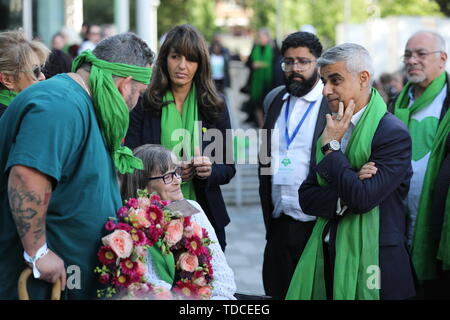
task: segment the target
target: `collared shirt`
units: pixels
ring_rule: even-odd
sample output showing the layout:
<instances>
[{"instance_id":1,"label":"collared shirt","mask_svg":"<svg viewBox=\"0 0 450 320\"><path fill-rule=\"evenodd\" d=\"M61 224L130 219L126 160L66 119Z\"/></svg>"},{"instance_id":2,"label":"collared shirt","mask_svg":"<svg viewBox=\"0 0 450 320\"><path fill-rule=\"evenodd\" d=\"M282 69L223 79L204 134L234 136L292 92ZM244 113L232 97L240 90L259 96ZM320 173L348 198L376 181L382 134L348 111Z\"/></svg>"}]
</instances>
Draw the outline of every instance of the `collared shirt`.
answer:
<instances>
[{"instance_id":1,"label":"collared shirt","mask_svg":"<svg viewBox=\"0 0 450 320\"><path fill-rule=\"evenodd\" d=\"M289 148L299 162L299 167L295 179L295 185L281 185L273 183L276 173L273 174L272 181L272 200L274 207L272 214L275 219L283 213L297 220L306 222L315 220L317 218L305 214L302 210L299 204L299 189L301 184L307 177L309 170L312 143L318 115L322 99L323 82L318 81L311 91L302 97L296 97L287 93L283 97L284 103L279 116L276 122L274 129L278 131L278 140L272 133L271 148L271 161L272 165L279 163L280 154L286 153L286 139L284 134L286 126L285 119L285 112L288 98L290 97L290 105L288 117L288 132L291 137L301 118L303 117L310 104L315 101L314 105L305 119L299 131L293 140Z\"/></svg>"}]
</instances>

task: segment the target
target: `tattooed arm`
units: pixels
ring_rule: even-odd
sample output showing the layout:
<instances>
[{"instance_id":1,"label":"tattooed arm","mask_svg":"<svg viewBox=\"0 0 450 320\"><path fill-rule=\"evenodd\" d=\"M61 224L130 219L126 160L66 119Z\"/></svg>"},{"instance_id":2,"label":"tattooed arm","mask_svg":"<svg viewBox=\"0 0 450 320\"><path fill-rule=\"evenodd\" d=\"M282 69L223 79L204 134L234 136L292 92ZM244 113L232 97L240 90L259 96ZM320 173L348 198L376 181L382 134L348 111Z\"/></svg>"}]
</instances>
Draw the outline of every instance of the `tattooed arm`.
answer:
<instances>
[{"instance_id":1,"label":"tattooed arm","mask_svg":"<svg viewBox=\"0 0 450 320\"><path fill-rule=\"evenodd\" d=\"M8 183L8 196L11 209L14 220L25 251L31 256L35 255L38 249L46 243L46 215L51 195L52 186L50 178L36 170L28 167L18 165L11 168ZM37 261L36 265L41 274L41 279L53 283L61 278L62 290L65 288L66 274L63 260L50 250L46 255Z\"/></svg>"}]
</instances>

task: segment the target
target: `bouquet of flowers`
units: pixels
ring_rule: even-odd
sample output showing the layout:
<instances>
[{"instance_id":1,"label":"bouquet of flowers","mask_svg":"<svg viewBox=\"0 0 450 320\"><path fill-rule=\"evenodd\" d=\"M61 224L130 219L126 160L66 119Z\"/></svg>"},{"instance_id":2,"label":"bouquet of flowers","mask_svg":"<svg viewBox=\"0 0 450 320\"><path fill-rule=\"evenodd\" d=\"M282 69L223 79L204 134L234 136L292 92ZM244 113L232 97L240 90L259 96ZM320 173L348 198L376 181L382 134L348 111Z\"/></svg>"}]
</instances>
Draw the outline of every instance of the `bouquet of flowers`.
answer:
<instances>
[{"instance_id":1,"label":"bouquet of flowers","mask_svg":"<svg viewBox=\"0 0 450 320\"><path fill-rule=\"evenodd\" d=\"M212 291L213 270L211 263L212 258L209 246L211 241L206 230L180 212L173 212L167 207L171 202L161 200L156 193L150 194L145 190L138 190L138 197L129 199L125 203L119 210L116 217L110 219L105 225L106 230L112 232L102 239L102 245L97 253L101 266L95 268L95 272L99 274L99 281L108 287L97 291L97 297L102 298L155 299L209 299ZM175 276L172 289L170 292L149 282L146 276L149 253L150 248L156 246L162 255L173 255L174 260Z\"/></svg>"}]
</instances>

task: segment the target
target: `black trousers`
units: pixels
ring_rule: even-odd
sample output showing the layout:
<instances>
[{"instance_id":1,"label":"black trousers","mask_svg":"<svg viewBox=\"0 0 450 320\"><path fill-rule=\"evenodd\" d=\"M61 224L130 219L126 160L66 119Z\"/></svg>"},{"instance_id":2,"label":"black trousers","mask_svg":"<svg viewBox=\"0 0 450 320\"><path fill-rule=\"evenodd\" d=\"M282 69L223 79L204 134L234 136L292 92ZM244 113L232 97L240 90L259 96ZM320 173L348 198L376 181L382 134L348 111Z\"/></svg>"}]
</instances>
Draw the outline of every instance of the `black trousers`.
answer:
<instances>
[{"instance_id":1,"label":"black trousers","mask_svg":"<svg viewBox=\"0 0 450 320\"><path fill-rule=\"evenodd\" d=\"M298 221L283 214L280 218L271 220L271 232L265 248L263 266L263 282L266 295L270 296L274 299L281 300L285 298L292 277L300 257L312 232L315 222L304 222Z\"/></svg>"}]
</instances>

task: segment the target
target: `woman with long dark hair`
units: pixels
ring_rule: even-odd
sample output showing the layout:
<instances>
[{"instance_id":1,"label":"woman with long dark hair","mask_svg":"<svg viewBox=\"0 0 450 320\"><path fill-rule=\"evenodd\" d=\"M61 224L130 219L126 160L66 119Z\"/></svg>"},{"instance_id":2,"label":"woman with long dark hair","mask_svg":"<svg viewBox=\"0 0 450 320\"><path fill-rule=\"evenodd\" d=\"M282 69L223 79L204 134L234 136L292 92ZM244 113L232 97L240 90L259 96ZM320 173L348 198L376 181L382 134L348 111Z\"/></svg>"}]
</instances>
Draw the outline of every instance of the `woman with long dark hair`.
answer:
<instances>
[{"instance_id":1,"label":"woman with long dark hair","mask_svg":"<svg viewBox=\"0 0 450 320\"><path fill-rule=\"evenodd\" d=\"M235 171L232 155L226 154L226 145L232 143L230 134L226 135L226 130L231 128L229 115L224 100L217 91L212 78L208 49L205 40L195 28L189 25L179 25L169 31L160 49L149 88L147 92L130 115L130 124L128 133L125 139L125 144L132 148L145 144L161 144L176 154L182 162L182 191L185 198L197 201L202 207L214 228L221 246L225 250L225 227L230 221L220 189L220 185L226 184L233 178ZM214 146L207 148L211 141L201 137L210 135L214 136Z\"/></svg>"}]
</instances>

